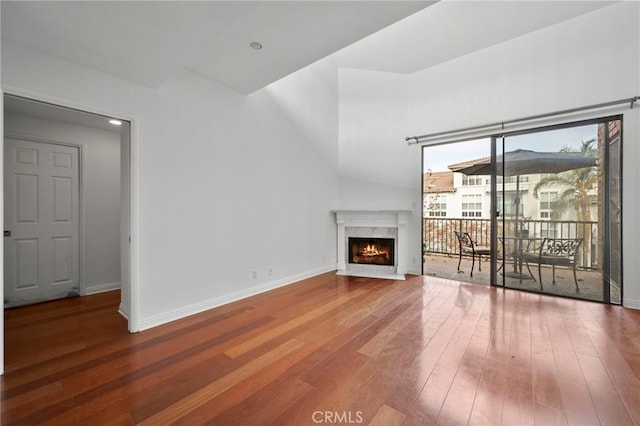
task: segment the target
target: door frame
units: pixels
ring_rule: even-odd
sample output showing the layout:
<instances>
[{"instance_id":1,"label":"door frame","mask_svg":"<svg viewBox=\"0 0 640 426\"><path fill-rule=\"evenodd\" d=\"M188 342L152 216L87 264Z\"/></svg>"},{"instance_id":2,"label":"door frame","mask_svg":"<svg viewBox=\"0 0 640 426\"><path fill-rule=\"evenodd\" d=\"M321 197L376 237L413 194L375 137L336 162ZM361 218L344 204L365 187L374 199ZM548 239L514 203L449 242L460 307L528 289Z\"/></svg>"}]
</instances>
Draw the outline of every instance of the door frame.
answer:
<instances>
[{"instance_id":1,"label":"door frame","mask_svg":"<svg viewBox=\"0 0 640 426\"><path fill-rule=\"evenodd\" d=\"M534 125L508 131L493 131L468 137L452 138L446 141L421 145L421 197L424 197L424 167L425 151L428 147L443 145L453 145L457 143L474 140L490 139L491 181L495 183L490 187L490 226L492 231L489 236L491 252L490 258L489 285L495 287L508 288L498 271L500 260L498 256L499 237L497 233L498 223L504 219L497 216L498 208L498 195L500 191L496 183L501 171L497 170L497 155L505 151L505 138L515 136L590 125L595 125L615 121L620 121L620 149L619 168L621 212L620 225L621 229L620 246L620 301L614 303L625 307L624 288L624 209L624 164L623 157L625 134L625 113L603 113L590 115L584 118L568 119L546 125ZM602 299L577 299L592 301L598 303L612 304L610 294L610 266L611 262L610 253L611 242L606 230L611 218L611 213L608 208L604 208L602 219L604 224L603 235L604 239L603 244L602 273L603 295ZM605 159L602 171L605 183L609 181L609 163L608 158L609 152L608 148L603 154ZM424 204L421 210L421 241L424 241ZM546 294L556 297L572 297L553 293L533 291L536 294ZM608 200L608 185L601 189ZM502 197L503 208L499 211L504 211L505 197ZM421 272L423 276L425 271L423 262ZM523 289L521 291L532 291ZM504 190L504 181L502 191Z\"/></svg>"},{"instance_id":2,"label":"door frame","mask_svg":"<svg viewBox=\"0 0 640 426\"><path fill-rule=\"evenodd\" d=\"M128 222L129 234L128 241L122 241L125 235L121 235L121 247L128 247L127 253L121 253L121 261L128 263L128 276L121 276L121 286L128 286L129 294L129 312L124 312L120 308L120 313L126 315L128 322L128 330L132 333L139 331L139 286L137 262L138 256L138 228L139 218L137 205L138 193L139 148L138 125L138 117L121 111L115 111L68 99L7 85L3 85L0 89L0 108L2 116L0 126L3 136L2 144L4 145L4 95L12 95L58 106L118 119L129 122L129 133L128 138L121 138L121 148L128 152L128 162L121 162L121 167L126 167L128 178L128 215L124 219ZM0 319L0 375L4 374L4 314ZM0 274L4 275L4 250L0 245ZM4 300L4 284L0 288L0 295ZM4 206L0 210L0 219L4 222L3 212ZM4 161L2 148L0 152L0 160ZM1 204L4 205L4 196Z\"/></svg>"}]
</instances>

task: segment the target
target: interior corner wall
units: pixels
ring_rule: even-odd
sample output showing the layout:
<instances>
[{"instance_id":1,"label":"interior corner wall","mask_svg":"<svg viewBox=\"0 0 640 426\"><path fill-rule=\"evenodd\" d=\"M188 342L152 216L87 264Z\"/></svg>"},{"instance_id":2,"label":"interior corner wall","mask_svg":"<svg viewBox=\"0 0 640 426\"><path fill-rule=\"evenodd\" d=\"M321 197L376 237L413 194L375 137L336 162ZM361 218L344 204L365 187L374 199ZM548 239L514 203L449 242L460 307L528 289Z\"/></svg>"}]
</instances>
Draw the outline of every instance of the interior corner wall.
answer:
<instances>
[{"instance_id":1,"label":"interior corner wall","mask_svg":"<svg viewBox=\"0 0 640 426\"><path fill-rule=\"evenodd\" d=\"M640 95L640 4L636 2L619 2L578 17L442 64L411 75L409 83L409 134L416 135L452 130L594 104ZM637 242L640 238L639 227L634 223L640 211L637 189L640 183L636 166L640 161L638 112L640 108L626 109L624 120L623 164L623 217L625 232L623 241L624 271L624 305L640 308L640 266L637 261Z\"/></svg>"},{"instance_id":2,"label":"interior corner wall","mask_svg":"<svg viewBox=\"0 0 640 426\"><path fill-rule=\"evenodd\" d=\"M339 165L340 175L360 180L401 187L415 186L420 174L420 150L410 149L404 141L407 128L408 88L408 76L393 73L343 68L339 70L339 88L340 92L339 111Z\"/></svg>"},{"instance_id":3,"label":"interior corner wall","mask_svg":"<svg viewBox=\"0 0 640 426\"><path fill-rule=\"evenodd\" d=\"M409 212L407 219L408 249L407 269L409 273L418 275L422 274L421 251L421 239L422 225L420 220L421 214L421 206L419 201L421 196L420 187L400 187L346 177L340 177L339 184L339 199L338 204L341 210L405 210Z\"/></svg>"},{"instance_id":4,"label":"interior corner wall","mask_svg":"<svg viewBox=\"0 0 640 426\"><path fill-rule=\"evenodd\" d=\"M119 237L120 223L120 133L69 123L12 113L5 113L5 134L37 141L71 144L82 147L81 181L82 185L82 201L84 210L83 221L83 236L85 252L83 253L81 294L90 294L120 288L120 241Z\"/></svg>"},{"instance_id":5,"label":"interior corner wall","mask_svg":"<svg viewBox=\"0 0 640 426\"><path fill-rule=\"evenodd\" d=\"M407 136L408 98L408 77L400 74L343 68L339 70L340 99L339 104L339 158L340 188L338 205L340 209L397 210L411 210L408 220L409 250L407 266L410 273L421 274L421 155L421 151L415 147L409 147L403 139Z\"/></svg>"},{"instance_id":6,"label":"interior corner wall","mask_svg":"<svg viewBox=\"0 0 640 426\"><path fill-rule=\"evenodd\" d=\"M101 111L114 111L125 117L132 117L134 126L132 167L134 216L132 220L134 259L133 272L138 321L133 330L141 330L335 268L335 220L330 211L337 197L338 178L334 168L320 157L310 141L280 108L264 89L247 96L186 71L175 76L156 89L148 88L39 52L5 43L2 52L2 83L4 88L61 100L76 106L86 105Z\"/></svg>"},{"instance_id":7,"label":"interior corner wall","mask_svg":"<svg viewBox=\"0 0 640 426\"><path fill-rule=\"evenodd\" d=\"M264 89L271 97L282 112L290 121L307 139L312 145L322 160L337 171L338 163L338 69L333 57L329 56L297 71L271 84Z\"/></svg>"}]
</instances>

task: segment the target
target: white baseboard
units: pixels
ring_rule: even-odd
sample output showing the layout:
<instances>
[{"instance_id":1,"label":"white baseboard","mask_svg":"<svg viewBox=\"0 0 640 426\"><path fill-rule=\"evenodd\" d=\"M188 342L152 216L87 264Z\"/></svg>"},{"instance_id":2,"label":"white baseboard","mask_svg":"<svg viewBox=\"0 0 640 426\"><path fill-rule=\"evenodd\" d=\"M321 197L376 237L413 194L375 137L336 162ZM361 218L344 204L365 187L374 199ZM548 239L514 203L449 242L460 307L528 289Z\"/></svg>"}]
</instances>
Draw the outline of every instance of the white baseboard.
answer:
<instances>
[{"instance_id":1,"label":"white baseboard","mask_svg":"<svg viewBox=\"0 0 640 426\"><path fill-rule=\"evenodd\" d=\"M308 278L335 270L333 266L326 266L320 268L266 283L243 290L225 295L199 303L150 317L141 319L139 323L138 331L142 331L208 310L233 302L284 286L289 285Z\"/></svg>"},{"instance_id":2,"label":"white baseboard","mask_svg":"<svg viewBox=\"0 0 640 426\"><path fill-rule=\"evenodd\" d=\"M640 300L636 299L634 299L624 298L623 302L623 306L627 308L633 309L640 310Z\"/></svg>"},{"instance_id":3,"label":"white baseboard","mask_svg":"<svg viewBox=\"0 0 640 426\"><path fill-rule=\"evenodd\" d=\"M108 283L96 285L93 285L85 287L83 295L89 295L96 294L109 291L117 290L121 288L121 282L115 282L113 283Z\"/></svg>"},{"instance_id":4,"label":"white baseboard","mask_svg":"<svg viewBox=\"0 0 640 426\"><path fill-rule=\"evenodd\" d=\"M118 311L118 313L122 316L128 321L129 321L129 313L126 306L121 303L119 306Z\"/></svg>"},{"instance_id":5,"label":"white baseboard","mask_svg":"<svg viewBox=\"0 0 640 426\"><path fill-rule=\"evenodd\" d=\"M411 267L413 268L408 268L407 274L414 275L422 275L422 270L418 267L419 268L415 268Z\"/></svg>"}]
</instances>

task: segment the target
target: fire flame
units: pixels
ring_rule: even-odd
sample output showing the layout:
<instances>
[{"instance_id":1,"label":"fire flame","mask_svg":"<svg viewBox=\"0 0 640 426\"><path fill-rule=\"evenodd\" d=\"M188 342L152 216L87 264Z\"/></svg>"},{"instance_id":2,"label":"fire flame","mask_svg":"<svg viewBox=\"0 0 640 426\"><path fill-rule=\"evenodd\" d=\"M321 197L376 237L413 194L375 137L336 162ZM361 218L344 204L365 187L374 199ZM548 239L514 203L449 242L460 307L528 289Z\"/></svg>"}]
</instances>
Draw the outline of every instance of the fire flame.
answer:
<instances>
[{"instance_id":1,"label":"fire flame","mask_svg":"<svg viewBox=\"0 0 640 426\"><path fill-rule=\"evenodd\" d=\"M376 247L375 244L373 245L367 245L364 249L363 247L362 254L364 256L375 256L381 254Z\"/></svg>"}]
</instances>

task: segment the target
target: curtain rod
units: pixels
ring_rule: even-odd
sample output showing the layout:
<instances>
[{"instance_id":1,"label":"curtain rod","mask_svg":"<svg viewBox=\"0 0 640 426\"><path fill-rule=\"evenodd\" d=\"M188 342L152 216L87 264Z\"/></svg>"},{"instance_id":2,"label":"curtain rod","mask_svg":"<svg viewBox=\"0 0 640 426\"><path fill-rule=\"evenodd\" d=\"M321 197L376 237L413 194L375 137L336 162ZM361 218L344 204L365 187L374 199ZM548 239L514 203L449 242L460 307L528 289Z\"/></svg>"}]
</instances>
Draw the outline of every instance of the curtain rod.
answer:
<instances>
[{"instance_id":1,"label":"curtain rod","mask_svg":"<svg viewBox=\"0 0 640 426\"><path fill-rule=\"evenodd\" d=\"M470 127L449 131L445 131L417 136L406 137L405 140L409 145L423 143L428 139L432 139L450 135L457 135L461 136L465 134L485 129L496 128L504 130L505 125L513 124L569 114L585 111L598 109L628 103L630 108L633 109L634 103L640 101L640 96L632 97L588 106L569 109L514 119L505 121Z\"/></svg>"}]
</instances>

